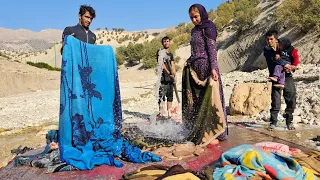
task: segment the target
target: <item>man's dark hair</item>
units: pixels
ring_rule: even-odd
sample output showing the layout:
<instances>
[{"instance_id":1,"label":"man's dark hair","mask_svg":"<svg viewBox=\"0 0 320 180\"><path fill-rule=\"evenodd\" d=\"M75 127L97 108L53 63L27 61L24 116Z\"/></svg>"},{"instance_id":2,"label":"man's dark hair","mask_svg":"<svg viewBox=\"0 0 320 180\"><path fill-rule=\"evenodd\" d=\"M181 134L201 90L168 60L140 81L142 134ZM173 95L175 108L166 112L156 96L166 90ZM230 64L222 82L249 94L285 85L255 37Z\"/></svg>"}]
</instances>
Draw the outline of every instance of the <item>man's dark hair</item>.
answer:
<instances>
[{"instance_id":1,"label":"man's dark hair","mask_svg":"<svg viewBox=\"0 0 320 180\"><path fill-rule=\"evenodd\" d=\"M168 41L172 40L167 36L166 36L162 38L161 43L164 44L162 43L166 40L170 40Z\"/></svg>"},{"instance_id":2,"label":"man's dark hair","mask_svg":"<svg viewBox=\"0 0 320 180\"><path fill-rule=\"evenodd\" d=\"M96 16L95 11L90 5L81 5L80 7L79 14L82 16L83 15L88 11L92 17L93 18L97 17Z\"/></svg>"},{"instance_id":3,"label":"man's dark hair","mask_svg":"<svg viewBox=\"0 0 320 180\"><path fill-rule=\"evenodd\" d=\"M274 36L277 40L278 38L278 31L276 30L270 30L266 32L265 37L269 37Z\"/></svg>"}]
</instances>

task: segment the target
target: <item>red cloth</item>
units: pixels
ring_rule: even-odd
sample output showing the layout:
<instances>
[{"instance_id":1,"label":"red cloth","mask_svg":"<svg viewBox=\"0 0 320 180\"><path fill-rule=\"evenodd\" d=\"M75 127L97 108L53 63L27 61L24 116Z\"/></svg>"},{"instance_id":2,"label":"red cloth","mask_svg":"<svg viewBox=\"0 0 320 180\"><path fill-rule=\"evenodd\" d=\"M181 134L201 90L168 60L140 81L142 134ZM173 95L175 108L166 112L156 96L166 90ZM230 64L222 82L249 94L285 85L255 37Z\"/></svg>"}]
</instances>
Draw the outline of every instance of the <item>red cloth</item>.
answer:
<instances>
[{"instance_id":1,"label":"red cloth","mask_svg":"<svg viewBox=\"0 0 320 180\"><path fill-rule=\"evenodd\" d=\"M293 57L292 65L297 66L299 63L299 56L298 51L299 50L296 49L292 50L291 56Z\"/></svg>"}]
</instances>

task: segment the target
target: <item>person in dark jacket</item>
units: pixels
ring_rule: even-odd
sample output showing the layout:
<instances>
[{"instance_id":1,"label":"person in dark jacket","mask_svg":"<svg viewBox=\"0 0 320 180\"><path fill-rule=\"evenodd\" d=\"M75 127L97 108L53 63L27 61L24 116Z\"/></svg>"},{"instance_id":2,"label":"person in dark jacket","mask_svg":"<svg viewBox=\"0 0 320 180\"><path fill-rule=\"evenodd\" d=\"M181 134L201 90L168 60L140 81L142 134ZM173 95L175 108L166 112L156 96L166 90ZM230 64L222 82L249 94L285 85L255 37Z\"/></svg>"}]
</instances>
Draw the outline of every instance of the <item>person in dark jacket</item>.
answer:
<instances>
[{"instance_id":1,"label":"person in dark jacket","mask_svg":"<svg viewBox=\"0 0 320 180\"><path fill-rule=\"evenodd\" d=\"M96 16L95 10L90 6L86 5L81 5L80 7L78 16L79 20L78 24L74 26L69 26L64 29L62 36L62 45L64 41L64 37L68 35L72 35L73 36L81 41L91 44L95 44L96 40L96 36L89 28L90 24L91 26L92 21ZM61 49L61 55L63 50L63 45Z\"/></svg>"},{"instance_id":2,"label":"person in dark jacket","mask_svg":"<svg viewBox=\"0 0 320 180\"><path fill-rule=\"evenodd\" d=\"M291 45L291 41L287 38L282 38L278 40L279 52L279 54L276 54L275 58L274 60L276 64L273 73L274 74L270 77L269 78L270 80L275 82L274 85L276 87L282 89L284 88L285 80L285 68L292 64L291 63L291 55L293 50L295 50L293 46Z\"/></svg>"},{"instance_id":3,"label":"person in dark jacket","mask_svg":"<svg viewBox=\"0 0 320 180\"><path fill-rule=\"evenodd\" d=\"M286 105L285 114L284 116L286 120L287 127L290 131L295 129L292 122L293 118L293 113L295 109L296 105L296 89L291 72L295 70L299 62L298 50L295 49L291 51L290 57L291 59L291 65L284 66L285 72L285 81L284 85L283 94L285 101ZM273 75L275 66L277 65L274 60L275 55L280 53L278 42L278 32L274 30L269 30L265 35L267 43L267 46L264 47L264 54L268 67L269 73L269 77ZM267 130L274 130L277 124L277 118L280 111L281 103L281 93L282 89L278 88L279 87L272 86L271 99L272 99L270 113L271 114L270 121L270 126Z\"/></svg>"}]
</instances>

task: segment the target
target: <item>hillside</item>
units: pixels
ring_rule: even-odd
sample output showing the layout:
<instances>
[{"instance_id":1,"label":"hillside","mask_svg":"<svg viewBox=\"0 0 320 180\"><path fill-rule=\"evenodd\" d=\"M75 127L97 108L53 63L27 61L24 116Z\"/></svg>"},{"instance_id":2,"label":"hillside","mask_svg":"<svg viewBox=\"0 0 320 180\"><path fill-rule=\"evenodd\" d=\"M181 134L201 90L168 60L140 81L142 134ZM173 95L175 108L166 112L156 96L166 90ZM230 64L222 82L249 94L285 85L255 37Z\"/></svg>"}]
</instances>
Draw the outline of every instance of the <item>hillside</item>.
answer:
<instances>
[{"instance_id":1,"label":"hillside","mask_svg":"<svg viewBox=\"0 0 320 180\"><path fill-rule=\"evenodd\" d=\"M0 56L4 56L12 61L18 61L24 63L28 61L35 62L44 62L54 67L61 67L61 56L60 51L62 44L57 41L61 41L61 35L62 31L57 30L57 34L55 30L44 30L39 33L46 32L49 34L51 34L51 39L56 40L56 43L50 44L44 49L32 52L22 52L18 53L14 51L9 51L8 48L1 48L1 46L9 46L7 42L0 41ZM128 45L130 42L135 43L142 43L146 41L151 41L155 37L154 35L160 33L166 29L152 29L148 30L129 32L125 31L121 32L102 30L93 30L97 37L96 45L110 45L115 48L124 45ZM21 42L25 39L30 38L29 42L33 42L34 43L43 41L40 39L32 39L31 36L34 35L32 31L26 30L26 35L14 41L17 42ZM29 47L31 44L24 44L18 43L14 44L12 41L11 45L17 49L23 49L24 46ZM3 30L9 32L9 38L12 34L17 33L23 31L15 30L10 30L1 28ZM37 35L37 37L45 39L44 35ZM36 45L41 47L41 43ZM49 33L48 32L53 32Z\"/></svg>"},{"instance_id":2,"label":"hillside","mask_svg":"<svg viewBox=\"0 0 320 180\"><path fill-rule=\"evenodd\" d=\"M231 30L232 22L229 27L225 28L222 34L218 39L218 50L219 48L218 56L220 68L222 72L228 72L234 70L253 71L251 70L267 68L263 54L263 48L266 44L264 34L270 29L276 29L280 30L280 37L289 37L293 43L293 46L299 50L300 58L300 62L304 64L310 63L315 64L320 63L320 37L317 32L313 32L305 34L301 33L298 29L289 27L285 28L279 26L273 17L276 6L277 8L282 2L267 1L258 5L262 9L262 13L256 19L253 26L248 30L239 35L237 32Z\"/></svg>"},{"instance_id":3,"label":"hillside","mask_svg":"<svg viewBox=\"0 0 320 180\"><path fill-rule=\"evenodd\" d=\"M43 30L39 32L34 32L30 30L24 29L13 30L11 29L0 28L0 48L1 50L12 51L22 53L41 51L46 49L48 48L53 44L61 41L61 36L62 30L50 29Z\"/></svg>"},{"instance_id":4,"label":"hillside","mask_svg":"<svg viewBox=\"0 0 320 180\"><path fill-rule=\"evenodd\" d=\"M300 62L305 64L309 63L316 64L320 62L320 38L319 33L315 32L303 33L297 28L293 28L289 26L284 27L279 24L275 18L275 10L282 4L283 0L263 0L256 6L261 9L261 13L257 15L252 25L247 29L241 32L237 31L235 22L231 18L230 23L223 27L217 39L218 59L221 72L229 72L235 70L249 71L266 68L266 64L263 55L263 48L266 44L264 36L265 32L271 29L276 29L280 30L280 37L289 37L292 41L294 46L299 50L300 56ZM97 40L96 44L100 45L110 45L115 48L128 45L130 42L135 43L140 43L149 42L156 37L162 37L176 31L176 27L170 27L166 29L133 31L135 32L107 30L96 30ZM9 45L0 41L0 55L9 57L11 61L18 61L24 63L28 61L37 62L44 62L55 67L60 67L61 61L61 57L60 53L61 43L55 43L45 50L20 54L8 50L4 51L1 47L5 45L9 48ZM40 47L44 40L40 38L49 36L52 38L45 38L52 43L55 39L60 42L61 35L61 31L45 30L40 32L42 36L38 35L39 39L33 39L32 42L37 42L37 47ZM176 50L176 56L182 57L179 63L180 67L190 55L190 47L187 40ZM25 42L27 38L32 36L32 32L27 30L14 30L15 33L21 32L29 36L21 37L11 43L12 47L16 41ZM14 33L12 33L3 39L12 39ZM32 46L29 44L20 44L20 48ZM178 34L181 37L185 34ZM1 30L4 31L3 27Z\"/></svg>"},{"instance_id":5,"label":"hillside","mask_svg":"<svg viewBox=\"0 0 320 180\"><path fill-rule=\"evenodd\" d=\"M49 71L45 69L41 69L21 63L15 62L11 62L6 59L0 58L0 75L1 79L0 84L0 98L16 94L20 94L34 92L42 91L55 90L59 88L60 82L60 72L54 71Z\"/></svg>"},{"instance_id":6,"label":"hillside","mask_svg":"<svg viewBox=\"0 0 320 180\"><path fill-rule=\"evenodd\" d=\"M276 29L280 31L280 37L286 37L292 40L293 46L299 50L300 59L300 63L305 64L320 64L320 36L318 32L301 33L299 29L288 26L285 28L276 21L274 15L276 9L283 1L279 1L266 0L259 3L257 7L261 8L261 12L254 21L253 25L246 30L240 33L235 30L235 24L232 20L222 31L217 38L218 61L221 72L228 72L236 70L247 71L252 71L258 69L263 69L267 67L263 53L263 48L266 44L264 34L271 29ZM190 47L189 45L181 47L176 51L177 55L181 57L181 65L190 55Z\"/></svg>"}]
</instances>

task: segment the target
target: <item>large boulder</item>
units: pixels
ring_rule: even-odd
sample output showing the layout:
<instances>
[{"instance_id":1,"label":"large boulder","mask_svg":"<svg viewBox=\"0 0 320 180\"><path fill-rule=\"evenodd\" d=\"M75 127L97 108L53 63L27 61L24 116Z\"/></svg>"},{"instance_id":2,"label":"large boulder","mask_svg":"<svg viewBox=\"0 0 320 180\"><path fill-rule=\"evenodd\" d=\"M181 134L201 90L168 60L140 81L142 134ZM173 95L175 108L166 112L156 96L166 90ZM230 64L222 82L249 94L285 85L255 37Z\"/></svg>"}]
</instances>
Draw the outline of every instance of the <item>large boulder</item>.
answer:
<instances>
[{"instance_id":1,"label":"large boulder","mask_svg":"<svg viewBox=\"0 0 320 180\"><path fill-rule=\"evenodd\" d=\"M246 83L242 84L236 84L234 88L229 102L230 112L231 115L255 115L269 108L271 104L271 83Z\"/></svg>"}]
</instances>

